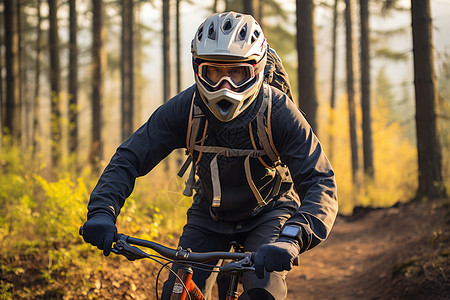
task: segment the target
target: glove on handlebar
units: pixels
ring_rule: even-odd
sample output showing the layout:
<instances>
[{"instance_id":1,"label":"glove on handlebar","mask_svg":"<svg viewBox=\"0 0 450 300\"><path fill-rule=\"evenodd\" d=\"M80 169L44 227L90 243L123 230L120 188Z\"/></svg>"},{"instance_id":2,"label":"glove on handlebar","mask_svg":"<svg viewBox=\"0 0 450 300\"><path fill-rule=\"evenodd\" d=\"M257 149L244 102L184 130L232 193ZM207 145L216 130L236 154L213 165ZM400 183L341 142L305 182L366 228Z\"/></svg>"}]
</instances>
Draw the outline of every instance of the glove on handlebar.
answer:
<instances>
[{"instance_id":1,"label":"glove on handlebar","mask_svg":"<svg viewBox=\"0 0 450 300\"><path fill-rule=\"evenodd\" d=\"M114 220L109 214L100 212L95 214L84 223L82 233L84 241L98 247L101 250L103 250L103 253L106 257L110 254L113 242L117 233L117 229Z\"/></svg>"},{"instance_id":2,"label":"glove on handlebar","mask_svg":"<svg viewBox=\"0 0 450 300\"><path fill-rule=\"evenodd\" d=\"M272 243L267 244L260 246L255 255L254 262L254 266L256 275L260 279L264 278L264 269L269 272L278 271L288 271L292 269L294 260L300 253L300 247L297 241L289 238L282 237Z\"/></svg>"}]
</instances>

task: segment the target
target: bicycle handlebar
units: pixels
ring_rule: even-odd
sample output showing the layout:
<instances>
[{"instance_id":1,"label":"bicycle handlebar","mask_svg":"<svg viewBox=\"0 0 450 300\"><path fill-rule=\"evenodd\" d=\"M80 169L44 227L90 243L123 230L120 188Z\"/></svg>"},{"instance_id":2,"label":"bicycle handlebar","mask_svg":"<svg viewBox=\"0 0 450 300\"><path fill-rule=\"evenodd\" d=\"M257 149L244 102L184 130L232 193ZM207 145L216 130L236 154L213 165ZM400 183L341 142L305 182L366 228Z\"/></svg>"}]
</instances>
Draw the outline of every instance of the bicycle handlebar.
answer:
<instances>
[{"instance_id":1,"label":"bicycle handlebar","mask_svg":"<svg viewBox=\"0 0 450 300\"><path fill-rule=\"evenodd\" d=\"M194 262L205 263L214 260L222 259L245 260L250 264L252 263L255 252L206 252L202 253L198 252L193 252L189 249L184 249L180 247L176 249L169 248L158 243L129 236L122 234L116 234L114 239L115 243L111 251L117 254L122 254L130 260L134 260L149 257L149 255L140 249L129 244L145 247L154 250L166 258L174 260L184 260ZM295 266L299 266L299 258L297 257L294 261ZM79 234L82 235L83 231L82 225L79 230Z\"/></svg>"},{"instance_id":2,"label":"bicycle handlebar","mask_svg":"<svg viewBox=\"0 0 450 300\"><path fill-rule=\"evenodd\" d=\"M242 259L248 256L252 256L253 252L207 252L203 253L190 251L190 249L183 249L180 247L176 249L169 248L158 243L133 237L122 234L116 234L114 239L115 243L113 247L112 252L126 256L129 260L133 260L147 257L147 254L138 248L130 245L142 246L154 250L166 258L174 260L187 260L189 261L203 263L219 259ZM79 234L82 236L83 230L82 225L79 230Z\"/></svg>"},{"instance_id":3,"label":"bicycle handlebar","mask_svg":"<svg viewBox=\"0 0 450 300\"><path fill-rule=\"evenodd\" d=\"M237 252L208 252L202 253L196 252L192 252L188 249L183 249L180 247L176 249L169 248L155 242L140 239L121 234L117 234L118 237L116 241L116 246L118 242L121 247L121 240L131 244L144 247L149 248L157 252L163 256L169 259L178 260L184 260L203 263L219 259L242 259L248 256L254 255L250 252L241 253Z\"/></svg>"}]
</instances>

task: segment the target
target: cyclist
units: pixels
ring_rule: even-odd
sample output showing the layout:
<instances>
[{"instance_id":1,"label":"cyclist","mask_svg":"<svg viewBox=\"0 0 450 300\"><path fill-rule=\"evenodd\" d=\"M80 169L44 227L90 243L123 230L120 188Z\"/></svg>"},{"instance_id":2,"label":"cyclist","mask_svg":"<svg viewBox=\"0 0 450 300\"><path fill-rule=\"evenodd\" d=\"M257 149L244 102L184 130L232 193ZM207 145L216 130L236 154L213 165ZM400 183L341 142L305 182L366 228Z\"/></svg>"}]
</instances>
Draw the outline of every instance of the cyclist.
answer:
<instances>
[{"instance_id":1,"label":"cyclist","mask_svg":"<svg viewBox=\"0 0 450 300\"><path fill-rule=\"evenodd\" d=\"M83 227L83 240L103 250L104 255L109 255L114 235L117 231L115 223L121 208L134 187L135 179L146 174L174 149L187 147L193 160L193 166L188 184L196 189L192 204L187 213L187 220L178 245L196 252L230 250L230 241L239 241L247 251L255 251L255 272L246 272L243 277L244 292L240 299L284 299L287 294L285 278L295 258L301 253L314 247L326 239L334 223L337 212L336 184L333 170L323 151L320 143L300 111L283 92L264 83L264 70L269 49L261 27L252 16L233 12L213 14L200 25L191 43L195 84L177 95L158 108L145 123L119 147L101 176L90 197L87 219ZM215 280L214 274L206 271L195 271L194 280L206 295L210 293L212 284ZM163 292L163 298L168 297L174 278L170 275Z\"/></svg>"}]
</instances>

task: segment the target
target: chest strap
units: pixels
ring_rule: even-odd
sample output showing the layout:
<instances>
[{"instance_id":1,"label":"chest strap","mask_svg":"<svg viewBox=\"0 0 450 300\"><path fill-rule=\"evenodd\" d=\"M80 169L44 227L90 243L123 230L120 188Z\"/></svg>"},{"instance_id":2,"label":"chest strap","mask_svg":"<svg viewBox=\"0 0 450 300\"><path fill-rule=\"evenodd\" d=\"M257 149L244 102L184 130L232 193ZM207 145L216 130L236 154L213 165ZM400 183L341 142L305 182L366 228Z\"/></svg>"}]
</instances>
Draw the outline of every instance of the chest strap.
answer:
<instances>
[{"instance_id":1,"label":"chest strap","mask_svg":"<svg viewBox=\"0 0 450 300\"><path fill-rule=\"evenodd\" d=\"M204 152L209 153L216 153L210 164L211 177L213 189L213 194L212 207L220 207L221 199L221 189L220 182L219 169L217 159L219 155L227 157L239 157L246 156L244 163L246 176L248 182L254 184L251 175L250 167L249 158L256 158L260 157L266 153L262 150L235 149L225 148L226 147L205 146L197 146L197 145L193 147L195 150ZM260 196L259 191L256 189L258 195ZM259 198L258 201L259 204Z\"/></svg>"}]
</instances>

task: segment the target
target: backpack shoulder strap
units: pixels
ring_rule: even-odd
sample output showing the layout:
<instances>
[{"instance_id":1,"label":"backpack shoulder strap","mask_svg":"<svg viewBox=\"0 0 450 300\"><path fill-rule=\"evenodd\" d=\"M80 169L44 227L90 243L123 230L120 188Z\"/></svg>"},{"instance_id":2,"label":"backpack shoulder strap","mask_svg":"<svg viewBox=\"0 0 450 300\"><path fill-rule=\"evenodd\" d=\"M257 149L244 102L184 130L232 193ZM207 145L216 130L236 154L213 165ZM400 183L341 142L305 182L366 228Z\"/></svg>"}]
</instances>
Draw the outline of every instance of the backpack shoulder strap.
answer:
<instances>
[{"instance_id":1,"label":"backpack shoulder strap","mask_svg":"<svg viewBox=\"0 0 450 300\"><path fill-rule=\"evenodd\" d=\"M192 97L190 105L190 109L188 119L187 131L186 136L186 150L187 148L186 154L190 154L185 161L177 174L181 178L185 173L187 169L192 161L192 157L191 153L192 153L191 149L193 149L192 145L193 141L195 144L195 138L192 138L193 134L193 131L196 131L194 136L196 136L198 129L199 125L197 124L196 124L195 128L197 129L193 130L194 124L193 111L194 113L194 101L196 93L194 90ZM195 123L199 123L198 121ZM194 139L194 141L191 140Z\"/></svg>"},{"instance_id":2,"label":"backpack shoulder strap","mask_svg":"<svg viewBox=\"0 0 450 300\"><path fill-rule=\"evenodd\" d=\"M257 133L264 150L272 162L275 162L279 160L279 155L273 143L272 133L271 126L271 120L272 98L272 92L270 88L267 84L264 84L264 102L267 102L267 125L264 119L264 109L260 110L257 115Z\"/></svg>"},{"instance_id":3,"label":"backpack shoulder strap","mask_svg":"<svg viewBox=\"0 0 450 300\"><path fill-rule=\"evenodd\" d=\"M253 192L258 203L258 205L255 209L254 213L256 214L263 206L267 205L268 201L279 192L282 182L286 179L286 174L280 159L279 154L274 145L272 137L271 122L271 118L272 98L271 89L268 84L264 83L263 86L263 102L260 109L257 114L256 118L257 124L257 134L262 147L263 147L263 153L267 155L272 162L273 166L268 166L261 157L257 157L263 165L268 168L273 169L279 174L273 187L271 194L270 192L264 200L252 179L250 168L249 157L246 158L244 162L245 170L248 183ZM250 122L249 126L250 136L252 144L255 150L257 149L255 140L254 139ZM266 107L267 109L267 119L265 117ZM266 119L268 124L264 123Z\"/></svg>"},{"instance_id":4,"label":"backpack shoulder strap","mask_svg":"<svg viewBox=\"0 0 450 300\"><path fill-rule=\"evenodd\" d=\"M183 177L190 164L191 166L192 164L189 176L186 182L186 186L183 194L186 196L192 196L195 183L195 177L196 165L200 159L202 154L201 150L196 162L193 161L195 146L198 133L202 119L205 119L205 124L203 132L203 136L201 142L202 146L206 133L208 123L200 107L193 103L196 95L195 91L194 91L191 102L189 115L188 120L187 132L186 137L186 147L188 156L177 174L179 177Z\"/></svg>"},{"instance_id":5,"label":"backpack shoulder strap","mask_svg":"<svg viewBox=\"0 0 450 300\"><path fill-rule=\"evenodd\" d=\"M193 123L193 119L194 101L196 93L194 89L190 105L190 109L188 119L188 123L186 137L186 146L188 151L189 151L191 144L191 134Z\"/></svg>"},{"instance_id":6,"label":"backpack shoulder strap","mask_svg":"<svg viewBox=\"0 0 450 300\"><path fill-rule=\"evenodd\" d=\"M257 122L257 134L264 151L269 158L273 162L274 167L281 177L282 180L284 180L286 176L285 172L282 167L282 165L279 154L274 144L273 140L271 124L272 102L272 92L270 86L264 83L264 98L265 96L264 102L268 101L267 102L267 123L265 120L264 110L262 109L259 111L256 118Z\"/></svg>"},{"instance_id":7,"label":"backpack shoulder strap","mask_svg":"<svg viewBox=\"0 0 450 300\"><path fill-rule=\"evenodd\" d=\"M194 104L195 95L195 91L192 97L189 116L188 123L186 138L186 146L189 153L193 153L194 151L194 144L195 146L197 136L201 121L205 116L201 109L198 105ZM206 125L205 123L205 129L206 127L207 123Z\"/></svg>"}]
</instances>

